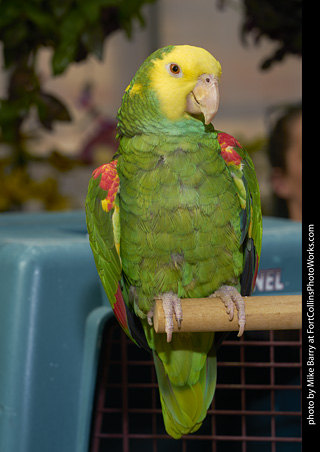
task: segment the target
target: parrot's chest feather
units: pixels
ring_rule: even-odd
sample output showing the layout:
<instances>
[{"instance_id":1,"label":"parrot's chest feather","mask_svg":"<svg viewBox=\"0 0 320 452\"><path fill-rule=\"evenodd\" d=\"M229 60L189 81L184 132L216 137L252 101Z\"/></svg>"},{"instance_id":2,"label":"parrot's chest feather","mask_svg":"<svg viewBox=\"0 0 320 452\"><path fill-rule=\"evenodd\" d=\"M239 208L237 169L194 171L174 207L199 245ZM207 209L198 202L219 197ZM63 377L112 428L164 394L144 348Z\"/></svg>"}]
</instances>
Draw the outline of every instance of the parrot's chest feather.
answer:
<instances>
[{"instance_id":1,"label":"parrot's chest feather","mask_svg":"<svg viewBox=\"0 0 320 452\"><path fill-rule=\"evenodd\" d=\"M182 296L207 296L222 282L235 276L232 267L237 275L241 271L238 231L239 227L239 203L229 174L215 142L211 140L209 144L185 142L178 145L156 146L145 152L135 152L135 146L119 160L120 190L121 254L124 271L135 287L141 285L144 292L156 293L172 290Z\"/></svg>"}]
</instances>

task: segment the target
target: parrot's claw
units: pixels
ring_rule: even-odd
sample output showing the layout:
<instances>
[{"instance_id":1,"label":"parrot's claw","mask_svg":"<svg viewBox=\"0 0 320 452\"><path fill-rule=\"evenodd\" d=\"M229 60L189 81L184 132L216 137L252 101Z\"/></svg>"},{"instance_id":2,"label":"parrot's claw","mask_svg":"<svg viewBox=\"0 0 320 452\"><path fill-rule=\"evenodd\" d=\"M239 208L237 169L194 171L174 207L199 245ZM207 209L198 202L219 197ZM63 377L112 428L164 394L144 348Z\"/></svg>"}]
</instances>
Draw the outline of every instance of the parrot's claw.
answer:
<instances>
[{"instance_id":1,"label":"parrot's claw","mask_svg":"<svg viewBox=\"0 0 320 452\"><path fill-rule=\"evenodd\" d=\"M227 314L229 314L229 320L232 321L234 316L234 304L238 312L238 322L239 328L238 337L242 336L245 327L246 321L245 307L245 303L243 298L235 287L230 286L226 285L223 285L216 291L210 296L211 298L216 297L220 298L224 302L226 309Z\"/></svg>"},{"instance_id":2,"label":"parrot's claw","mask_svg":"<svg viewBox=\"0 0 320 452\"><path fill-rule=\"evenodd\" d=\"M167 336L167 342L170 342L172 338L173 326L173 315L175 315L176 320L180 329L181 325L181 322L183 318L181 303L180 298L172 292L168 292L160 295L156 298L162 301L163 308L166 320L165 325L165 329Z\"/></svg>"},{"instance_id":3,"label":"parrot's claw","mask_svg":"<svg viewBox=\"0 0 320 452\"><path fill-rule=\"evenodd\" d=\"M152 326L153 324L154 308L152 307L147 314L147 320L149 325Z\"/></svg>"}]
</instances>

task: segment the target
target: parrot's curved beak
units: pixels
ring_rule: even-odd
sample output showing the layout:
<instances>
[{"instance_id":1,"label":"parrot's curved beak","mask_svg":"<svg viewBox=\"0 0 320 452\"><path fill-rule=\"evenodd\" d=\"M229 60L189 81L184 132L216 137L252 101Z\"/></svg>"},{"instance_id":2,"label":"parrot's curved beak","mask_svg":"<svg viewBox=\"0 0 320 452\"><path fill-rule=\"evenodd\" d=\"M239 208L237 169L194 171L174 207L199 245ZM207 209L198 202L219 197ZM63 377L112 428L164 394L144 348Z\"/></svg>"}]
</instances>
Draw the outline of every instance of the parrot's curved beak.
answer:
<instances>
[{"instance_id":1,"label":"parrot's curved beak","mask_svg":"<svg viewBox=\"0 0 320 452\"><path fill-rule=\"evenodd\" d=\"M197 83L191 93L187 97L187 105L186 112L193 114L204 114L205 124L207 125L211 123L216 114L218 110L219 104L219 96L218 79L214 76L210 74L202 74L199 78Z\"/></svg>"}]
</instances>

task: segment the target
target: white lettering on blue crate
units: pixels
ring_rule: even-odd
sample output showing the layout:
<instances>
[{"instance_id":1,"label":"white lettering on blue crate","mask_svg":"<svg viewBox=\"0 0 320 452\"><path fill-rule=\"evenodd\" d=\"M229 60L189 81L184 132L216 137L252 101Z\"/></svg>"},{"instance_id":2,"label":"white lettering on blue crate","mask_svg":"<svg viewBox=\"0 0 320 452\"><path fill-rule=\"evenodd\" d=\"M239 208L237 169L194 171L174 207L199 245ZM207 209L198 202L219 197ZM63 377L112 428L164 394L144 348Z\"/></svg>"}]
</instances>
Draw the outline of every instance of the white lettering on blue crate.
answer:
<instances>
[{"instance_id":1,"label":"white lettering on blue crate","mask_svg":"<svg viewBox=\"0 0 320 452\"><path fill-rule=\"evenodd\" d=\"M260 270L257 276L256 283L256 291L262 292L269 291L281 291L284 289L284 285L281 279L281 268L275 268L277 269L271 268L273 269L266 269Z\"/></svg>"}]
</instances>

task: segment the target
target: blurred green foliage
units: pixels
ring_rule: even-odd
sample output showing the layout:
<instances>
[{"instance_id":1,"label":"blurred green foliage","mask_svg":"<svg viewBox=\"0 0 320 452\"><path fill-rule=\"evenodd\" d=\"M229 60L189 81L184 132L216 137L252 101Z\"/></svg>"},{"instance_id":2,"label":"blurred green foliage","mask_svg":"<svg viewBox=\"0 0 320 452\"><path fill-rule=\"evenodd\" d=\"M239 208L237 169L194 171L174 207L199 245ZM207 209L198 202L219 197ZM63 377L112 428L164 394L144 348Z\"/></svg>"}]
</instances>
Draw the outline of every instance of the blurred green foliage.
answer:
<instances>
[{"instance_id":1,"label":"blurred green foliage","mask_svg":"<svg viewBox=\"0 0 320 452\"><path fill-rule=\"evenodd\" d=\"M245 12L242 33L243 42L245 42L246 35L251 34L257 45L262 37L266 37L278 43L273 54L264 59L261 64L261 70L269 69L274 64L283 60L284 56L291 55L301 56L302 52L302 0L244 0L244 4Z\"/></svg>"},{"instance_id":2,"label":"blurred green foliage","mask_svg":"<svg viewBox=\"0 0 320 452\"><path fill-rule=\"evenodd\" d=\"M22 126L31 109L35 109L40 125L47 130L52 130L55 121L71 121L71 116L62 101L43 90L40 77L36 70L36 60L39 49L49 46L53 51L51 63L53 76L62 74L70 64L84 60L89 55L95 55L98 59L102 60L104 40L113 32L120 29L131 37L133 20L137 19L144 24L140 10L144 3L151 3L155 0L0 0L0 40L2 44L4 67L8 72L9 78L6 97L0 100L0 144L5 150L0 153L0 211L21 209L28 199L41 199L45 209L59 209L68 207L68 201L59 194L57 183L50 178L41 182L35 182L29 174L28 165L34 159L28 147L28 140L22 131ZM64 163L61 169L72 169L73 163L60 156L59 161ZM50 160L56 161L59 154L56 150L55 158Z\"/></svg>"},{"instance_id":3,"label":"blurred green foliage","mask_svg":"<svg viewBox=\"0 0 320 452\"><path fill-rule=\"evenodd\" d=\"M0 5L0 39L4 44L3 50L6 69L16 65L17 59L30 61L41 46L54 48L52 63L53 75L61 74L67 68L70 63L81 61L86 58L88 54L94 54L97 58L102 59L104 39L112 32L122 28L130 38L132 30L132 19L137 18L143 23L143 18L140 12L141 6L145 3L150 3L154 0L31 0L27 2L23 0L1 0Z\"/></svg>"},{"instance_id":4,"label":"blurred green foliage","mask_svg":"<svg viewBox=\"0 0 320 452\"><path fill-rule=\"evenodd\" d=\"M243 20L241 28L241 38L244 45L247 45L247 34L252 37L257 46L262 38L267 38L277 43L274 53L267 57L261 62L260 69L266 70L276 63L282 61L285 56L290 55L302 56L302 0L242 0L241 6L232 0L216 0L218 8L222 10L226 7L234 8L238 11L241 9Z\"/></svg>"}]
</instances>

